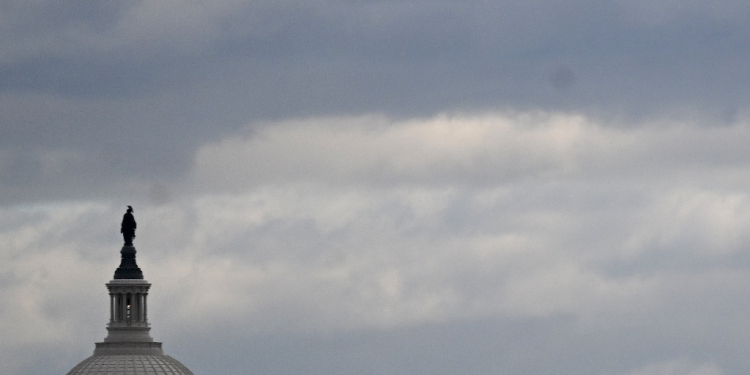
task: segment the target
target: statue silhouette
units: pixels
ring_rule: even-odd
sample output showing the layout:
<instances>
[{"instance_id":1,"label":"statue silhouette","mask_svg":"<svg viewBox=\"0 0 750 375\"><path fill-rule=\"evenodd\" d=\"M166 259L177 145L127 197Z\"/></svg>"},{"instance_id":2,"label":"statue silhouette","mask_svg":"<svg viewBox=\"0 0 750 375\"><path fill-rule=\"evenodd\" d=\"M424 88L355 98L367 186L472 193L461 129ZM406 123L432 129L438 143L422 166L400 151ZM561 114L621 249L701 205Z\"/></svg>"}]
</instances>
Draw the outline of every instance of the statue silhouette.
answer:
<instances>
[{"instance_id":1,"label":"statue silhouette","mask_svg":"<svg viewBox=\"0 0 750 375\"><path fill-rule=\"evenodd\" d=\"M123 235L125 246L132 246L133 237L135 239L136 222L132 213L133 211L132 207L128 206L126 213L124 214L121 226L121 232Z\"/></svg>"}]
</instances>

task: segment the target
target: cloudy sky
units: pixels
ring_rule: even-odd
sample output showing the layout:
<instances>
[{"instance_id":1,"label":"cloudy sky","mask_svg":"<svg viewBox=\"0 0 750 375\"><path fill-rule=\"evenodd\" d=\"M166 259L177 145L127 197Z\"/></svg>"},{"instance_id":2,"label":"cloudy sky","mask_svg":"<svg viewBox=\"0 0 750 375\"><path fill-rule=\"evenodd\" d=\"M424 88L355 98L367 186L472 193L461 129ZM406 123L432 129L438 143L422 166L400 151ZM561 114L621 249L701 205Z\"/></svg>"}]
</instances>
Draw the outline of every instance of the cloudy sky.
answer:
<instances>
[{"instance_id":1,"label":"cloudy sky","mask_svg":"<svg viewBox=\"0 0 750 375\"><path fill-rule=\"evenodd\" d=\"M750 64L750 5L746 1L354 0L192 0L0 0L0 300L0 374L61 375L89 355L106 334L108 300L106 286L119 262L119 224L127 204L136 208L138 262L152 287L149 303L153 337L196 374L363 375L741 375L750 367Z\"/></svg>"}]
</instances>

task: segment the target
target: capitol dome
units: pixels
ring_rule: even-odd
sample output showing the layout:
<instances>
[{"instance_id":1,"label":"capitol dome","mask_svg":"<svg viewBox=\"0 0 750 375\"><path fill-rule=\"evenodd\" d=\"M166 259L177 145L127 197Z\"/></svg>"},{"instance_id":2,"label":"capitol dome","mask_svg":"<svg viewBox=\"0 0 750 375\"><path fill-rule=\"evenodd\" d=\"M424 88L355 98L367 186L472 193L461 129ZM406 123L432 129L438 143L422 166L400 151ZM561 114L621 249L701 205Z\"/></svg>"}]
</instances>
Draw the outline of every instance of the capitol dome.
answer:
<instances>
[{"instance_id":1,"label":"capitol dome","mask_svg":"<svg viewBox=\"0 0 750 375\"><path fill-rule=\"evenodd\" d=\"M76 365L67 375L194 375L189 369L174 358L164 354L161 343L153 341L149 333L151 328L148 322L147 297L151 284L143 279L143 275L135 260L136 250L126 237L126 242L121 251L122 258L120 266L116 269L113 280L106 284L110 297L110 320L107 326L108 336L101 342L97 343L93 355Z\"/></svg>"}]
</instances>

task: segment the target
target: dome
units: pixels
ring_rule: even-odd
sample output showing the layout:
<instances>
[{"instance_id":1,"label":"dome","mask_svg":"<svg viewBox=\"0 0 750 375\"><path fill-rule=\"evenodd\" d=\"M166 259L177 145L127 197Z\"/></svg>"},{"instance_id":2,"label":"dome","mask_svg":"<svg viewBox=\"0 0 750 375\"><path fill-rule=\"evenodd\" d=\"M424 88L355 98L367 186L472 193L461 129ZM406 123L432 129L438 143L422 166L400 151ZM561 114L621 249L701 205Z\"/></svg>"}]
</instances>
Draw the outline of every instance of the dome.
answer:
<instances>
[{"instance_id":1,"label":"dome","mask_svg":"<svg viewBox=\"0 0 750 375\"><path fill-rule=\"evenodd\" d=\"M167 355L141 354L126 354L122 355L94 355L86 359L73 368L67 375L194 375L191 371L178 361Z\"/></svg>"},{"instance_id":2,"label":"dome","mask_svg":"<svg viewBox=\"0 0 750 375\"><path fill-rule=\"evenodd\" d=\"M132 244L126 242L121 251L121 263L115 272L114 277L106 286L109 292L110 312L107 327L108 334L103 341L95 343L94 354L84 360L70 370L66 375L194 375L188 368L174 358L164 354L161 342L155 342L149 334L151 328L148 319L147 297L151 284L143 279L143 274L136 262L136 251Z\"/></svg>"}]
</instances>

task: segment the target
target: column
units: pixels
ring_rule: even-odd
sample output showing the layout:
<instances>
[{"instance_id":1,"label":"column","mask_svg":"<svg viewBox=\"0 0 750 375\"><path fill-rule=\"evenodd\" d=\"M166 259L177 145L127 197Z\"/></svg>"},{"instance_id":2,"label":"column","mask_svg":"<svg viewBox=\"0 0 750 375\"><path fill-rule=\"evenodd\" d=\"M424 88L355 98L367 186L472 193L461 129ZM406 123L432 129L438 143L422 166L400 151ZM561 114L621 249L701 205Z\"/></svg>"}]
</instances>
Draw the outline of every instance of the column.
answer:
<instances>
[{"instance_id":1,"label":"column","mask_svg":"<svg viewBox=\"0 0 750 375\"><path fill-rule=\"evenodd\" d=\"M120 322L121 318L121 297L119 293L116 293L114 298L115 300L115 322Z\"/></svg>"},{"instance_id":2,"label":"column","mask_svg":"<svg viewBox=\"0 0 750 375\"><path fill-rule=\"evenodd\" d=\"M127 297L126 293L121 293L120 296L121 304L120 311L121 315L120 320L122 322L127 322Z\"/></svg>"},{"instance_id":3,"label":"column","mask_svg":"<svg viewBox=\"0 0 750 375\"><path fill-rule=\"evenodd\" d=\"M142 292L140 295L139 293L139 312L140 320L143 324L145 321L145 296Z\"/></svg>"},{"instance_id":4,"label":"column","mask_svg":"<svg viewBox=\"0 0 750 375\"><path fill-rule=\"evenodd\" d=\"M110 295L110 323L113 323L115 320L115 301L114 296L111 292Z\"/></svg>"},{"instance_id":5,"label":"column","mask_svg":"<svg viewBox=\"0 0 750 375\"><path fill-rule=\"evenodd\" d=\"M143 312L144 310L143 321L146 322L147 322L147 292L143 297Z\"/></svg>"}]
</instances>

